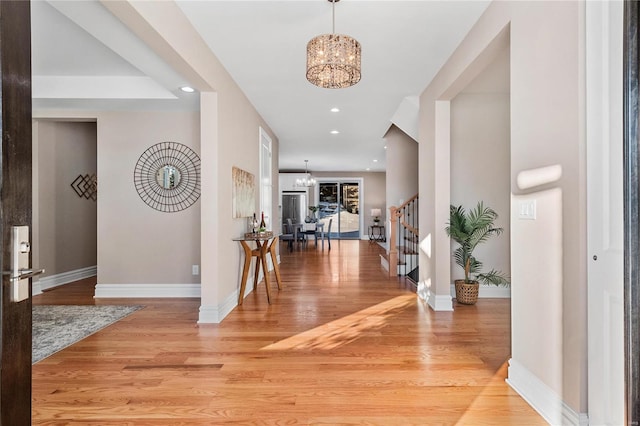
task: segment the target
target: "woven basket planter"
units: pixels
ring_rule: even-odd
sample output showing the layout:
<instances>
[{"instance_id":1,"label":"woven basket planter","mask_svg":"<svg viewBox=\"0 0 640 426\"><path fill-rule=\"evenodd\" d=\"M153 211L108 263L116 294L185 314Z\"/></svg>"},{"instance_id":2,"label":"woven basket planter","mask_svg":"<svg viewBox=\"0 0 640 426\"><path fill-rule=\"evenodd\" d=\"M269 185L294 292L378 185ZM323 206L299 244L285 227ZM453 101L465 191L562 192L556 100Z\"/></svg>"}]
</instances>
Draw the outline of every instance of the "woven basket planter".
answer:
<instances>
[{"instance_id":1,"label":"woven basket planter","mask_svg":"<svg viewBox=\"0 0 640 426\"><path fill-rule=\"evenodd\" d=\"M455 289L457 302L462 304L471 305L476 304L478 298L479 288L479 282L465 283L465 280L455 280Z\"/></svg>"}]
</instances>

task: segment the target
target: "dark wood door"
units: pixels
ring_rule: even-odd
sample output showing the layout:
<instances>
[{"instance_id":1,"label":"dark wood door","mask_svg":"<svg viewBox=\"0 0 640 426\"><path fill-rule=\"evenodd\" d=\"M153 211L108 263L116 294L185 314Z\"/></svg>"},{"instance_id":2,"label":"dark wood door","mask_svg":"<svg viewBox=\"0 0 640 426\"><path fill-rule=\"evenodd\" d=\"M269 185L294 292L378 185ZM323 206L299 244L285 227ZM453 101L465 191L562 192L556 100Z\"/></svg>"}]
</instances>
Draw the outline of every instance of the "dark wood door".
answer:
<instances>
[{"instance_id":1,"label":"dark wood door","mask_svg":"<svg viewBox=\"0 0 640 426\"><path fill-rule=\"evenodd\" d=\"M31 225L32 192L31 181L31 139L32 135L31 112L31 68L30 1L0 1L0 88L1 114L0 125L1 135L0 218L2 255L0 259L0 270L7 271L10 267L11 226ZM3 273L0 309L1 334L0 379L0 426L14 426L31 425L31 289L27 300L12 303L10 296L10 278Z\"/></svg>"}]
</instances>

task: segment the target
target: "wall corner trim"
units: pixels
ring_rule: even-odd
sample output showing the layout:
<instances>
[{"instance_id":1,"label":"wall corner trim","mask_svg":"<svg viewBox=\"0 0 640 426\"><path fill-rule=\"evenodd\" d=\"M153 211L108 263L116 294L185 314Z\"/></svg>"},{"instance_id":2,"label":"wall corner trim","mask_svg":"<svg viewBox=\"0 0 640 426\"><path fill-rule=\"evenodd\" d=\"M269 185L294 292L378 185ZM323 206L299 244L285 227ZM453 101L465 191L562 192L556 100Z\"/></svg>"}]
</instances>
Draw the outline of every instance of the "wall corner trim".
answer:
<instances>
[{"instance_id":1,"label":"wall corner trim","mask_svg":"<svg viewBox=\"0 0 640 426\"><path fill-rule=\"evenodd\" d=\"M220 323L237 305L238 293L237 291L229 295L219 306L210 306L200 305L198 324L215 324Z\"/></svg>"},{"instance_id":2,"label":"wall corner trim","mask_svg":"<svg viewBox=\"0 0 640 426\"><path fill-rule=\"evenodd\" d=\"M588 426L588 415L585 413L577 413L562 400L560 396L537 377L514 359L510 359L509 362L507 383L533 408L550 424L584 426Z\"/></svg>"},{"instance_id":3,"label":"wall corner trim","mask_svg":"<svg viewBox=\"0 0 640 426\"><path fill-rule=\"evenodd\" d=\"M96 284L94 298L200 298L201 288L200 284L187 283L183 284Z\"/></svg>"},{"instance_id":4,"label":"wall corner trim","mask_svg":"<svg viewBox=\"0 0 640 426\"><path fill-rule=\"evenodd\" d=\"M199 309L199 317L197 323L200 324L216 324L221 322L220 314L218 306L209 306L201 305Z\"/></svg>"},{"instance_id":5,"label":"wall corner trim","mask_svg":"<svg viewBox=\"0 0 640 426\"><path fill-rule=\"evenodd\" d=\"M453 306L452 299L451 295L437 295L433 293L430 289L428 284L424 281L417 282L417 288L416 292L419 299L426 303L435 311L453 311Z\"/></svg>"},{"instance_id":6,"label":"wall corner trim","mask_svg":"<svg viewBox=\"0 0 640 426\"><path fill-rule=\"evenodd\" d=\"M437 295L431 294L427 301L428 305L435 311L454 311L453 306L452 299L450 295Z\"/></svg>"}]
</instances>

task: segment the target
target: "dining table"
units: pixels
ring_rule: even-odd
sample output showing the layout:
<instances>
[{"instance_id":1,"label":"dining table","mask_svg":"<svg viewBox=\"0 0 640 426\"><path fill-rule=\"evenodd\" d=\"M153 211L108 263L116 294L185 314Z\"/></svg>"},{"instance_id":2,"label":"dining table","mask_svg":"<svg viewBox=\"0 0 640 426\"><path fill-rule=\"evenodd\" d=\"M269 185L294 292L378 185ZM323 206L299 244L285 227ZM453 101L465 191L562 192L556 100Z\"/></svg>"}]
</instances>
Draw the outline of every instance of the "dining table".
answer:
<instances>
[{"instance_id":1,"label":"dining table","mask_svg":"<svg viewBox=\"0 0 640 426\"><path fill-rule=\"evenodd\" d=\"M298 241L298 232L305 234L309 232L313 231L314 239L314 247L317 247L317 232L320 232L321 247L324 251L324 243L325 237L324 228L325 222L304 222L302 223L294 224L294 241Z\"/></svg>"},{"instance_id":2,"label":"dining table","mask_svg":"<svg viewBox=\"0 0 640 426\"><path fill-rule=\"evenodd\" d=\"M256 257L256 264L254 270L254 277L253 286L254 292L257 288L259 273L262 266L268 304L271 304L270 283L268 265L268 255L270 255L272 262L275 274L278 290L282 290L281 280L276 250L278 245L279 235L269 232L261 233L247 233L242 237L232 239L239 242L243 248L245 257L238 299L238 305L242 305L247 281L252 259ZM250 247L251 242L255 243L255 248Z\"/></svg>"}]
</instances>

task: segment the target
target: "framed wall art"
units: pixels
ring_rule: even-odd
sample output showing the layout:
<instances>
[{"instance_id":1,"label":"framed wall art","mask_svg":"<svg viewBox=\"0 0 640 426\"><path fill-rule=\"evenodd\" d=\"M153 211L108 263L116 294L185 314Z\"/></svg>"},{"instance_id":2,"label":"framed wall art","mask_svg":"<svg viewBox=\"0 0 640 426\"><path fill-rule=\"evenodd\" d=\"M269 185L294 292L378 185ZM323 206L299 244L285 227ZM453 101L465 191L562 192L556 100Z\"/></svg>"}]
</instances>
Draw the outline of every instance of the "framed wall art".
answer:
<instances>
[{"instance_id":1,"label":"framed wall art","mask_svg":"<svg viewBox=\"0 0 640 426\"><path fill-rule=\"evenodd\" d=\"M255 178L253 174L234 166L232 169L232 181L233 185L232 196L232 210L233 218L243 218L252 216L255 212Z\"/></svg>"}]
</instances>

